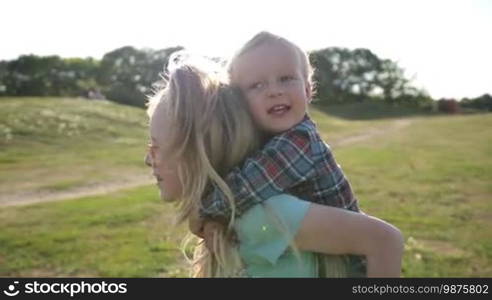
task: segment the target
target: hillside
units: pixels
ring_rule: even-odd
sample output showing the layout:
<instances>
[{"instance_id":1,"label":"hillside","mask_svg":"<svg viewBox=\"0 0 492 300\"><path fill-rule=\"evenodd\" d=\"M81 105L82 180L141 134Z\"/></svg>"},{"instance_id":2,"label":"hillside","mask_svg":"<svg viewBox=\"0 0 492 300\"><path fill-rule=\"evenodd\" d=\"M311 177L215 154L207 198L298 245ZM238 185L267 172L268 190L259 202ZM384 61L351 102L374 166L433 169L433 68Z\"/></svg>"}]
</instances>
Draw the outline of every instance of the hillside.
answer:
<instances>
[{"instance_id":1,"label":"hillside","mask_svg":"<svg viewBox=\"0 0 492 300\"><path fill-rule=\"evenodd\" d=\"M34 195L41 197L52 192L66 191L84 186L94 188L102 184L119 184L133 181L148 182L150 178L148 169L143 165L143 157L146 149L147 119L144 110L105 101L91 101L80 99L43 98L0 98L0 202Z\"/></svg>"}]
</instances>

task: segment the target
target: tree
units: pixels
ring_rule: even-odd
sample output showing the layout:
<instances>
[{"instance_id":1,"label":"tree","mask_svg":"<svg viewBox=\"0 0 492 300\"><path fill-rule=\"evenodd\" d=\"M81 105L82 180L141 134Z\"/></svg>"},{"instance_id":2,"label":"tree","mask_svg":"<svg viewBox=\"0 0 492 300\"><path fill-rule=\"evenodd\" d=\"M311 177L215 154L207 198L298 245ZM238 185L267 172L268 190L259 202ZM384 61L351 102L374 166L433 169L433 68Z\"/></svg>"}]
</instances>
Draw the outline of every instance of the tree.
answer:
<instances>
[{"instance_id":1,"label":"tree","mask_svg":"<svg viewBox=\"0 0 492 300\"><path fill-rule=\"evenodd\" d=\"M351 84L353 87L357 87L356 92L359 96L359 101L366 99L373 93L377 85L376 79L379 72L381 72L381 60L374 54L370 50L366 49L355 49L352 53L352 65L351 67L353 75L352 74ZM353 92L355 90L352 88Z\"/></svg>"},{"instance_id":2,"label":"tree","mask_svg":"<svg viewBox=\"0 0 492 300\"><path fill-rule=\"evenodd\" d=\"M329 48L311 52L309 56L311 64L314 68L313 80L314 80L316 87L316 96L322 103L337 103L344 102L346 99L347 93L344 80L346 79L343 61L347 54L347 50L339 48Z\"/></svg>"},{"instance_id":3,"label":"tree","mask_svg":"<svg viewBox=\"0 0 492 300\"><path fill-rule=\"evenodd\" d=\"M103 91L108 99L126 104L143 107L146 99L146 95L150 94L152 85L159 79L159 74L163 72L169 57L172 52L183 49L182 47L175 47L156 51L152 50L138 50L131 46L127 46L115 50L104 55L100 65L97 81L103 87Z\"/></svg>"},{"instance_id":4,"label":"tree","mask_svg":"<svg viewBox=\"0 0 492 300\"><path fill-rule=\"evenodd\" d=\"M8 71L7 69L8 65L8 61L2 61L4 60L0 61L0 95L7 95L7 92L6 79L8 75Z\"/></svg>"},{"instance_id":5,"label":"tree","mask_svg":"<svg viewBox=\"0 0 492 300\"><path fill-rule=\"evenodd\" d=\"M96 81L97 74L99 69L99 61L89 57L85 59L77 58L71 58L63 59L64 63L64 69L60 72L59 77L63 79L66 90L65 94L74 96L77 95L86 95L88 90L99 90L101 87Z\"/></svg>"},{"instance_id":6,"label":"tree","mask_svg":"<svg viewBox=\"0 0 492 300\"><path fill-rule=\"evenodd\" d=\"M6 87L6 92L8 95L21 96L44 96L56 94L52 83L54 75L56 74L61 65L61 59L57 56L51 56L41 57L33 55L22 55L18 59L7 62L7 74L4 78L4 83Z\"/></svg>"},{"instance_id":7,"label":"tree","mask_svg":"<svg viewBox=\"0 0 492 300\"><path fill-rule=\"evenodd\" d=\"M15 60L3 62L0 72L0 77L2 80L3 94L17 96L76 96L81 94L88 85L95 84L95 76L98 66L96 61L92 58L84 59L77 58L69 59L62 59L57 56L50 56L42 57L34 55L24 55Z\"/></svg>"},{"instance_id":8,"label":"tree","mask_svg":"<svg viewBox=\"0 0 492 300\"><path fill-rule=\"evenodd\" d=\"M481 110L492 111L492 96L489 94L485 94L479 97L470 99L466 99L466 98L461 101L461 105L464 107L477 109Z\"/></svg>"},{"instance_id":9,"label":"tree","mask_svg":"<svg viewBox=\"0 0 492 300\"><path fill-rule=\"evenodd\" d=\"M315 67L314 80L316 83L318 97L322 103L337 103L359 101L364 101L375 97L384 99L386 102L395 104L403 102L414 103L425 101L430 98L425 92L411 85L411 81L405 78L403 69L399 67L396 63L388 59L381 59L368 49L359 49L351 50L344 48L333 47L310 52L310 62Z\"/></svg>"}]
</instances>

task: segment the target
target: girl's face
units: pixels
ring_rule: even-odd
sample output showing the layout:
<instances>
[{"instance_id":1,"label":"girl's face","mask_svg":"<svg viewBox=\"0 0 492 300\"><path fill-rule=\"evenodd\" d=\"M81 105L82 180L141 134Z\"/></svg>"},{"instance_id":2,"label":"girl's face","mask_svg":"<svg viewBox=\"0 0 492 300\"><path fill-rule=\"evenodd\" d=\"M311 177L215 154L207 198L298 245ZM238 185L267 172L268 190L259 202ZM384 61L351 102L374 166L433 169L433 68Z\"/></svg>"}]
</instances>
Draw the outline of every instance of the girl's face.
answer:
<instances>
[{"instance_id":1,"label":"girl's face","mask_svg":"<svg viewBox=\"0 0 492 300\"><path fill-rule=\"evenodd\" d=\"M145 158L145 163L152 168L153 174L157 181L157 185L160 191L161 199L167 201L172 201L178 198L182 195L182 186L177 173L178 162L174 157L173 159L165 141L169 141L170 133L171 128L165 118L164 118L162 110L156 109L150 123L150 132L151 140L148 152Z\"/></svg>"},{"instance_id":2,"label":"girl's face","mask_svg":"<svg viewBox=\"0 0 492 300\"><path fill-rule=\"evenodd\" d=\"M277 134L291 128L301 122L306 113L308 102L311 96L310 87L304 78L300 57L294 48L275 42L270 42L258 46L240 56L234 65L232 77L232 82L240 87L246 97L251 113L256 124L263 130L272 134Z\"/></svg>"}]
</instances>

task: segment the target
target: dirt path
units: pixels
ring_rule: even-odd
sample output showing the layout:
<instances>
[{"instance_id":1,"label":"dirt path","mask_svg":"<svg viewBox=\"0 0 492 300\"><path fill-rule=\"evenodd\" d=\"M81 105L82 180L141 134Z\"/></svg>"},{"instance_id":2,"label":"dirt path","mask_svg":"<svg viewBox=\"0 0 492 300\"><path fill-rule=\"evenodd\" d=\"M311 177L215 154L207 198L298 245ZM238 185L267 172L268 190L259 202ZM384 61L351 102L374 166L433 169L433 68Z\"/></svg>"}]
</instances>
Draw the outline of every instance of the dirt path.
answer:
<instances>
[{"instance_id":1,"label":"dirt path","mask_svg":"<svg viewBox=\"0 0 492 300\"><path fill-rule=\"evenodd\" d=\"M399 130L408 126L413 122L409 119L399 119L394 121L390 126L382 128L372 128L360 134L346 137L335 141L329 144L336 148L341 147L348 146L352 144L367 140L376 137L388 134Z\"/></svg>"},{"instance_id":2,"label":"dirt path","mask_svg":"<svg viewBox=\"0 0 492 300\"><path fill-rule=\"evenodd\" d=\"M153 183L155 181L150 174L146 175L137 175L121 179L117 181L105 182L90 185L86 185L64 191L33 191L8 195L0 195L0 207L25 205L42 202L50 202L78 198L86 196L91 196L109 193L123 189L135 187Z\"/></svg>"},{"instance_id":3,"label":"dirt path","mask_svg":"<svg viewBox=\"0 0 492 300\"><path fill-rule=\"evenodd\" d=\"M135 187L153 183L155 181L150 174L145 176L141 175L125 178L117 181L102 183L86 186L82 186L77 188L64 191L45 191L21 193L10 195L0 195L0 207L25 205L30 204L44 202L49 202L65 200L114 192L123 189ZM394 132L410 125L412 121L408 119L398 119L388 126L384 128L369 129L361 134L345 137L329 144L335 148L349 146L349 145Z\"/></svg>"}]
</instances>

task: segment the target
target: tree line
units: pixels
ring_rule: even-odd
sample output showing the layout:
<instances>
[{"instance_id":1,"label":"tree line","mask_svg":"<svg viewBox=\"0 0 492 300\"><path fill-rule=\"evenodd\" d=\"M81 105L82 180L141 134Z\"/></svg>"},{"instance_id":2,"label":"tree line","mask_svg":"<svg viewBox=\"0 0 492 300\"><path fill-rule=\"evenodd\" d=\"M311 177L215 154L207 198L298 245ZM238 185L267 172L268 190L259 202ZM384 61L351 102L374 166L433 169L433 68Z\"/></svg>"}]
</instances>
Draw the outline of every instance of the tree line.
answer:
<instances>
[{"instance_id":1,"label":"tree line","mask_svg":"<svg viewBox=\"0 0 492 300\"><path fill-rule=\"evenodd\" d=\"M125 46L105 54L101 60L90 58L63 58L56 56L23 55L13 60L0 62L0 96L86 96L89 91L100 91L107 99L121 103L141 107L145 105L147 95L152 93L153 84L159 80L171 54L184 48L179 46L159 50L147 49L139 49L129 46ZM414 86L411 79L406 77L402 68L394 61L380 58L368 49L351 49L336 47L332 47L309 52L309 59L315 70L314 75L317 103L328 104L371 101L379 101L396 105L405 104L416 106L429 106L433 99L425 91ZM467 99L468 103L473 103L474 99Z\"/></svg>"},{"instance_id":2,"label":"tree line","mask_svg":"<svg viewBox=\"0 0 492 300\"><path fill-rule=\"evenodd\" d=\"M0 61L0 95L5 96L85 96L90 90L102 92L107 99L125 104L143 107L147 96L151 92L152 84L159 80L159 75L166 64L171 53L183 48L175 47L156 51L151 49L139 50L127 45L105 54L101 60L90 58L62 58L58 56L46 56L24 55L14 60L6 61Z\"/></svg>"}]
</instances>

